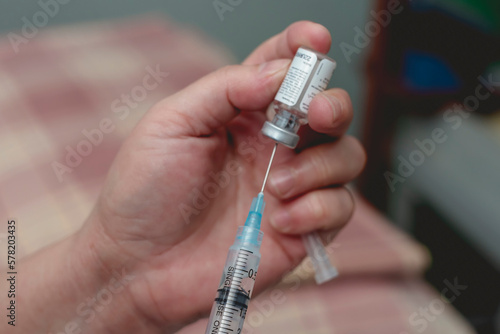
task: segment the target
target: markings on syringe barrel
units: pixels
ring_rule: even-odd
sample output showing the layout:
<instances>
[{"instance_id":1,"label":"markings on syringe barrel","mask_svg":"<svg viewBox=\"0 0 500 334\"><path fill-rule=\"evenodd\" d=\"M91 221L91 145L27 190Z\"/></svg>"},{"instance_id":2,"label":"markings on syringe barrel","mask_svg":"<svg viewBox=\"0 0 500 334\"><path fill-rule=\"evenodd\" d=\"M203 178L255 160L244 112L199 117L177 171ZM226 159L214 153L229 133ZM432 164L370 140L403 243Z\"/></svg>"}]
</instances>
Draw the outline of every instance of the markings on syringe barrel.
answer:
<instances>
[{"instance_id":1,"label":"markings on syringe barrel","mask_svg":"<svg viewBox=\"0 0 500 334\"><path fill-rule=\"evenodd\" d=\"M245 268L249 254L253 254L253 252L245 249L240 249L235 262L235 267L228 267L228 274L226 277L224 289L219 289L215 301L219 303L218 315L229 318L233 314L230 310L241 313L238 315L244 318L248 304L250 291L245 291L241 286L242 279L248 272ZM224 305L229 305L239 307L239 310L231 307L220 307Z\"/></svg>"},{"instance_id":2,"label":"markings on syringe barrel","mask_svg":"<svg viewBox=\"0 0 500 334\"><path fill-rule=\"evenodd\" d=\"M248 258L249 254L247 253L253 254L253 252L244 249L240 249L235 262L235 267L229 266L226 275L224 282L224 286L230 287L234 285L234 280L239 285L244 277L248 275L249 278L253 278L255 272L254 269L246 270L245 269L248 262ZM244 256L246 258L241 258Z\"/></svg>"},{"instance_id":3,"label":"markings on syringe barrel","mask_svg":"<svg viewBox=\"0 0 500 334\"><path fill-rule=\"evenodd\" d=\"M240 249L237 255L234 267L230 266L227 271L223 288L219 289L216 296L215 301L218 304L216 312L218 319L213 322L211 333L230 334L235 334L240 333L243 320L246 316L251 290L245 291L241 285L243 278L250 272L254 276L254 269L245 270L247 263L249 254L253 254L253 252L245 249Z\"/></svg>"}]
</instances>

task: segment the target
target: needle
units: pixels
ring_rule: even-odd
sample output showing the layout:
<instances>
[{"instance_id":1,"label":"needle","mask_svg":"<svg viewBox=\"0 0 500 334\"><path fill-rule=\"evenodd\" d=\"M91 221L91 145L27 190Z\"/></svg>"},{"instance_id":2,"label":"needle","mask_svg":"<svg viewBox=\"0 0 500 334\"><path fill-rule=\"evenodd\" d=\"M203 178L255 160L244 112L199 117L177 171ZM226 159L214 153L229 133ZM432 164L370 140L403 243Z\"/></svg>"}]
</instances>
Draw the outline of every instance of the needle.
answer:
<instances>
[{"instance_id":1,"label":"needle","mask_svg":"<svg viewBox=\"0 0 500 334\"><path fill-rule=\"evenodd\" d=\"M269 174L272 163L277 149L278 143L276 143L272 152L272 154L269 162L263 183L261 190L261 193L263 193L265 187Z\"/></svg>"}]
</instances>

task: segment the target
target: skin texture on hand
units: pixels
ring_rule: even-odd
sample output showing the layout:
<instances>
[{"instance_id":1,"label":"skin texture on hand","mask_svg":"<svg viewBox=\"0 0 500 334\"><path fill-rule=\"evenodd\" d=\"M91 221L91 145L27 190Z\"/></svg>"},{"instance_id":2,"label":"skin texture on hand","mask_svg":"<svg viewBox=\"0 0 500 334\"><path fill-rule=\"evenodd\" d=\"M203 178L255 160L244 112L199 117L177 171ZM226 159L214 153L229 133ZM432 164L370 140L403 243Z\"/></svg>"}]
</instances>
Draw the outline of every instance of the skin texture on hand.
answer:
<instances>
[{"instance_id":1,"label":"skin texture on hand","mask_svg":"<svg viewBox=\"0 0 500 334\"><path fill-rule=\"evenodd\" d=\"M242 64L225 67L199 80L183 90L165 99L152 108L138 124L119 152L111 168L99 199L90 217L79 233L72 238L77 253L76 270L91 271L80 278L90 283L78 282L80 292L74 294L70 309L108 284L114 270L127 272L131 278L124 290L116 294L109 309L98 312L91 323L82 322L82 332L97 333L133 332L150 333L173 331L208 313L212 304L228 250L234 239L237 227L243 225L253 197L259 192L274 142L257 136L266 118L265 111L276 93L297 48L303 45L327 53L331 42L330 35L324 27L310 22L297 22L262 44ZM309 106L309 127L302 136L300 151L279 146L265 193L266 206L262 222L264 237L261 250L262 256L254 295L278 280L302 260L306 253L299 234L319 230L324 234L334 234L348 221L353 209L353 198L343 186L359 174L365 162L364 151L357 140L344 134L352 118L352 107L348 94L339 88L317 95ZM45 260L43 253L27 261L26 266ZM321 140L310 134L314 131L321 133ZM46 316L65 316L64 311ZM48 252L57 252L57 245Z\"/></svg>"}]
</instances>

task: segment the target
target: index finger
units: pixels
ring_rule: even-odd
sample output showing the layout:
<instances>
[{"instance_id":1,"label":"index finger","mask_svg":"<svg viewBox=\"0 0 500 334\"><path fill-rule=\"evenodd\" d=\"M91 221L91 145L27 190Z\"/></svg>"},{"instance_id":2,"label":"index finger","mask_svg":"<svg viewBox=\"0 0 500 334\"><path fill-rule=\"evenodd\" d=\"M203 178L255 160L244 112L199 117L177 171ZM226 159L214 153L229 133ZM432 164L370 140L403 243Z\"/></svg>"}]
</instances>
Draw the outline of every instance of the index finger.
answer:
<instances>
[{"instance_id":1,"label":"index finger","mask_svg":"<svg viewBox=\"0 0 500 334\"><path fill-rule=\"evenodd\" d=\"M322 25L309 21L300 21L292 24L283 31L267 40L254 50L245 60L242 64L251 65L258 64L276 59L285 58L292 58L299 47L304 46L311 48L322 53L327 53L330 48L331 42L331 36L328 30Z\"/></svg>"}]
</instances>

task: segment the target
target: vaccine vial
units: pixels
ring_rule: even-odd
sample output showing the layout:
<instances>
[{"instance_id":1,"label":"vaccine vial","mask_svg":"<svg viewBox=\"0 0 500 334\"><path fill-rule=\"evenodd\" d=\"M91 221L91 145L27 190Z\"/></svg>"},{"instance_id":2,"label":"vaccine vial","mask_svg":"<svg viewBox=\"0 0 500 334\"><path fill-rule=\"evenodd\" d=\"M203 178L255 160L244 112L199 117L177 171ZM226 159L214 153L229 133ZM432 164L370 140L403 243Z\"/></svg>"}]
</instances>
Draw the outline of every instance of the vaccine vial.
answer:
<instances>
[{"instance_id":1,"label":"vaccine vial","mask_svg":"<svg viewBox=\"0 0 500 334\"><path fill-rule=\"evenodd\" d=\"M309 105L315 95L324 91L327 87L336 65L335 61L327 56L305 47L299 47L285 77L273 102L273 107L276 113L272 122L266 121L262 129L263 134L277 142L291 148L295 148L300 138L297 133L300 126L308 123L308 113Z\"/></svg>"}]
</instances>

